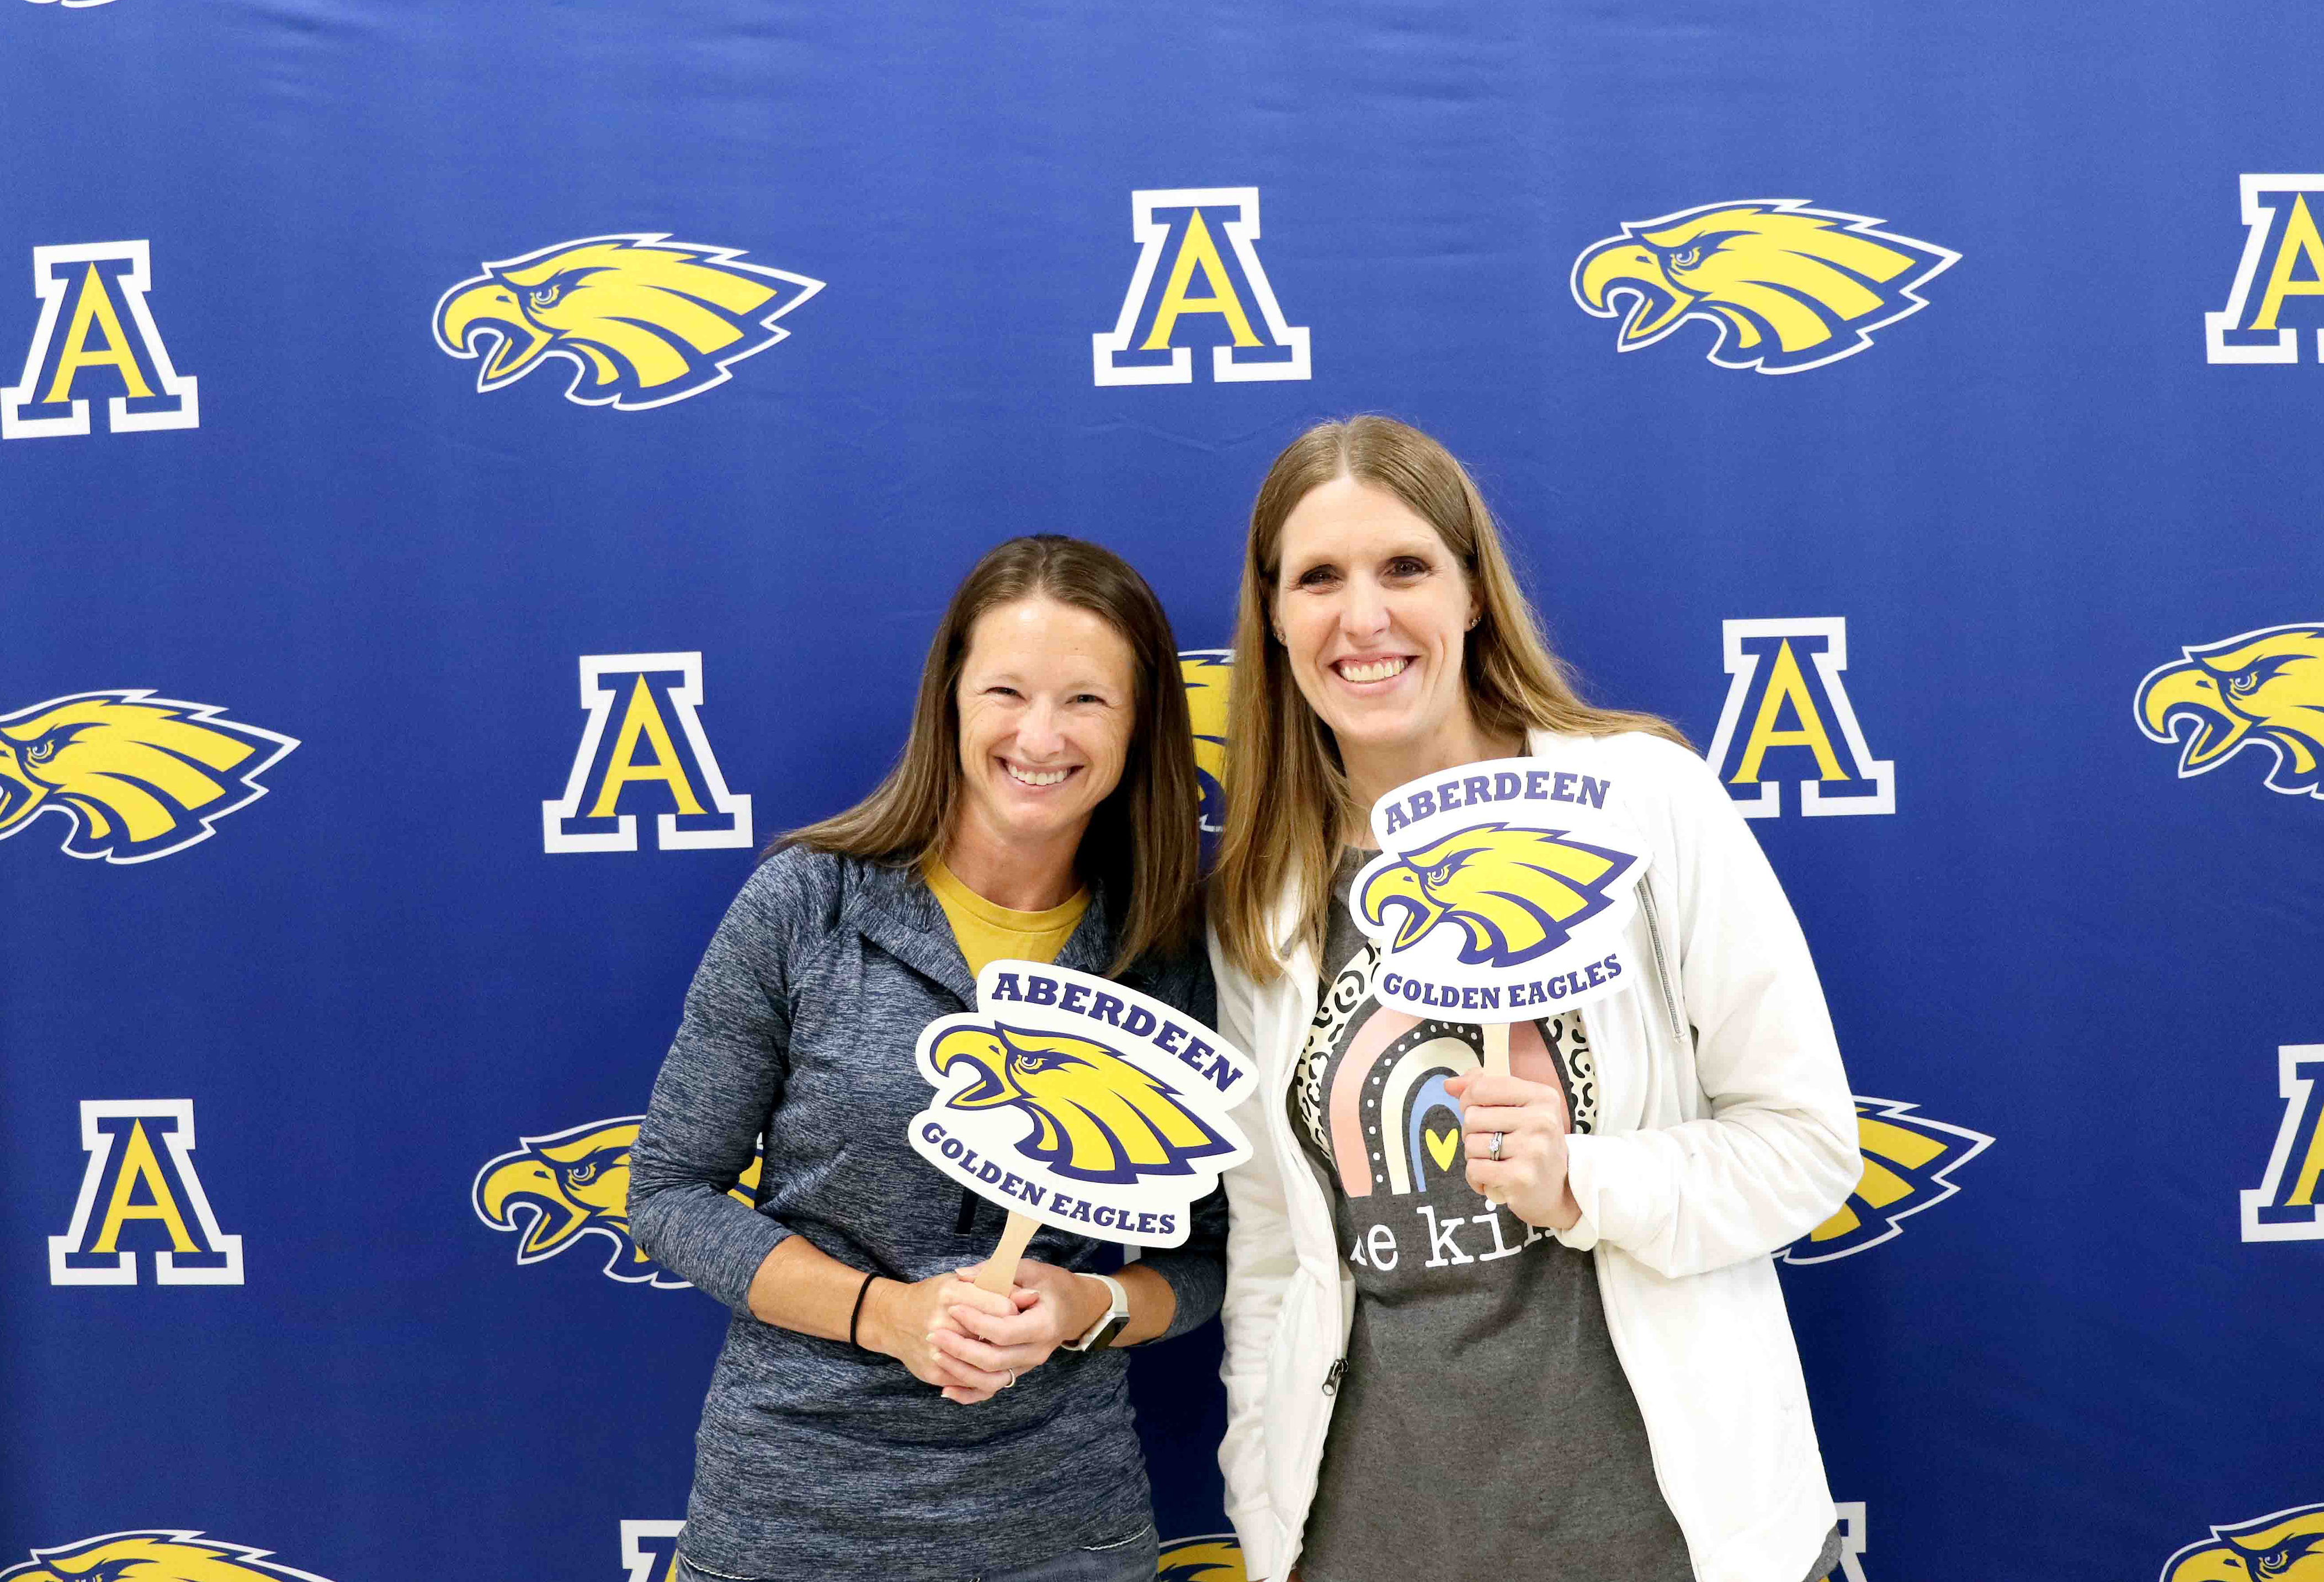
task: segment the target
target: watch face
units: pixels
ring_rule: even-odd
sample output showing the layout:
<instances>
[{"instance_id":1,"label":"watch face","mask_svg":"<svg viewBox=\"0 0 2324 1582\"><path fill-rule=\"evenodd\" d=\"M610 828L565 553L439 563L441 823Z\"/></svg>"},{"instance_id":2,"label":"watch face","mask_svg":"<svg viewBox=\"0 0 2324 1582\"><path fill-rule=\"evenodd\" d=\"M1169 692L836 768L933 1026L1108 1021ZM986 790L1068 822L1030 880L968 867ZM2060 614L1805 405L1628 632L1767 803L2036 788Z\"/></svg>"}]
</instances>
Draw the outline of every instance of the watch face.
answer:
<instances>
[{"instance_id":1,"label":"watch face","mask_svg":"<svg viewBox=\"0 0 2324 1582\"><path fill-rule=\"evenodd\" d=\"M1066 1343L1066 1349L1084 1351L1100 1348L1109 1344L1128 1324L1130 1316L1126 1291L1114 1281L1105 1280L1109 1295L1108 1311L1079 1339Z\"/></svg>"}]
</instances>

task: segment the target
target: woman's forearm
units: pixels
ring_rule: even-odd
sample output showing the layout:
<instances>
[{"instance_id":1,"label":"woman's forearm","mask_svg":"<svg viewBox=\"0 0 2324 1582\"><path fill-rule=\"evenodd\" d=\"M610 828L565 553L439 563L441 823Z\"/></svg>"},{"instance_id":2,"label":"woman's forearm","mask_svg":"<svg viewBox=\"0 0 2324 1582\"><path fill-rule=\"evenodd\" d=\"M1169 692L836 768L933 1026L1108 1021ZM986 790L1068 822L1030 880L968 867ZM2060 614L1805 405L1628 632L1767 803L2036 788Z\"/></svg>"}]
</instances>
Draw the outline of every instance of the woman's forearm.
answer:
<instances>
[{"instance_id":1,"label":"woman's forearm","mask_svg":"<svg viewBox=\"0 0 2324 1582\"><path fill-rule=\"evenodd\" d=\"M905 1289L896 1281L874 1280L871 1291L863 1291L865 1273L825 1254L802 1235L792 1235L772 1249L761 1263L749 1285L748 1303L752 1315L764 1323L825 1339L849 1340L851 1318L856 1317L856 1341L870 1346L875 1330L886 1339L887 1304L878 1301L882 1283L895 1291ZM855 1313L859 1293L864 1298L862 1315Z\"/></svg>"},{"instance_id":2,"label":"woman's forearm","mask_svg":"<svg viewBox=\"0 0 2324 1582\"><path fill-rule=\"evenodd\" d=\"M715 1174L707 1175L699 1167L677 1163L651 1146L655 1120L650 1114L632 1152L628 1212L632 1236L640 1253L729 1308L742 1310L749 1284L770 1250L792 1235L786 1227L737 1198Z\"/></svg>"},{"instance_id":3,"label":"woman's forearm","mask_svg":"<svg viewBox=\"0 0 2324 1582\"><path fill-rule=\"evenodd\" d=\"M1156 1338L1167 1332L1176 1311L1176 1293L1168 1281L1157 1272L1134 1263L1126 1266L1113 1276L1122 1283L1130 1309L1129 1321L1111 1344L1116 1346L1128 1346ZM1093 1290L1103 1291L1093 1281L1086 1281ZM1105 1310L1102 1300L1097 1311L1100 1316Z\"/></svg>"},{"instance_id":4,"label":"woman's forearm","mask_svg":"<svg viewBox=\"0 0 2324 1582\"><path fill-rule=\"evenodd\" d=\"M984 1400L1011 1380L964 1367L936 1344L937 1328L952 1323L942 1312L951 1303L967 1303L995 1318L1014 1310L1010 1298L982 1291L947 1273L913 1283L866 1273L825 1254L803 1235L792 1235L769 1253L750 1282L747 1306L761 1322L828 1340L848 1342L899 1361L915 1377L943 1391L947 1398L964 1404Z\"/></svg>"}]
</instances>

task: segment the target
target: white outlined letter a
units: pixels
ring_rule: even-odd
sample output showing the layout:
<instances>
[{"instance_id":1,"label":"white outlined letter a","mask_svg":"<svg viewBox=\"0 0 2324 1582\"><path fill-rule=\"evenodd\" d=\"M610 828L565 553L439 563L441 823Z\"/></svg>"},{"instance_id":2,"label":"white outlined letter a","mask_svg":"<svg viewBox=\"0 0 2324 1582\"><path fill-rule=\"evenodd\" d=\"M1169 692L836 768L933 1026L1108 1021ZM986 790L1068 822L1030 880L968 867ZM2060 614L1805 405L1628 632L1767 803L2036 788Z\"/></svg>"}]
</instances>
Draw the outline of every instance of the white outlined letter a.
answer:
<instances>
[{"instance_id":1,"label":"white outlined letter a","mask_svg":"<svg viewBox=\"0 0 2324 1582\"><path fill-rule=\"evenodd\" d=\"M751 798L729 792L698 714L704 695L702 654L696 652L583 656L579 661L581 702L589 714L562 798L541 804L545 853L633 852L639 849L638 811L654 810L659 849L747 848L752 845Z\"/></svg>"},{"instance_id":2,"label":"white outlined letter a","mask_svg":"<svg viewBox=\"0 0 2324 1582\"><path fill-rule=\"evenodd\" d=\"M1114 328L1093 335L1094 383L1101 386L1193 383L1194 345L1210 345L1212 378L1220 384L1311 379L1308 328L1287 325L1254 245L1261 233L1257 187L1139 190L1132 193L1133 233L1142 248Z\"/></svg>"},{"instance_id":3,"label":"white outlined letter a","mask_svg":"<svg viewBox=\"0 0 2324 1582\"><path fill-rule=\"evenodd\" d=\"M196 1140L191 1098L144 1100L83 1100L80 1106L81 1143L88 1157L69 1231L49 1238L51 1282L57 1285L133 1285L138 1283L137 1248L122 1246L123 1232L134 1222L152 1222L170 1244L150 1252L158 1285L242 1285L244 1281L242 1236L221 1233L191 1157Z\"/></svg>"},{"instance_id":4,"label":"white outlined letter a","mask_svg":"<svg viewBox=\"0 0 2324 1582\"><path fill-rule=\"evenodd\" d=\"M135 241L35 246L32 269L42 310L17 385L0 390L0 439L88 435L93 398L106 397L108 430L115 433L198 428L199 422L198 380L177 373L147 301L151 275L149 242Z\"/></svg>"}]
</instances>

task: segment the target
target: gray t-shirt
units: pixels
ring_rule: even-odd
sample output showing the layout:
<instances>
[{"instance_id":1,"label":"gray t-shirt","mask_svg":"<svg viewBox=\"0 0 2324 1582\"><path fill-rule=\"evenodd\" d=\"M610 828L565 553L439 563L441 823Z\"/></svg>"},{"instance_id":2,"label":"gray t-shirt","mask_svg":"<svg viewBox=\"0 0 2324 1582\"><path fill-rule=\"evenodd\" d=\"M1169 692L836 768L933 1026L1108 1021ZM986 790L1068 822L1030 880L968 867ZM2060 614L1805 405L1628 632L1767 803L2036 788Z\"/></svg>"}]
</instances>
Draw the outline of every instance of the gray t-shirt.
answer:
<instances>
[{"instance_id":1,"label":"gray t-shirt","mask_svg":"<svg viewBox=\"0 0 2324 1582\"><path fill-rule=\"evenodd\" d=\"M1358 1287L1356 1311L1298 1570L1303 1582L1406 1582L1414 1576L1488 1575L1516 1568L1541 1582L1692 1582L1686 1544L1658 1489L1643 1422L1608 1332L1592 1260L1488 1203L1466 1185L1459 1106L1443 1090L1449 1078L1480 1065L1481 1030L1382 1008L1370 990L1379 954L1354 928L1345 902L1365 854L1345 853L1335 873L1323 992L1287 1100L1293 1129L1332 1187L1337 1237ZM1512 1074L1561 1087L1578 1133L1595 1129L1599 1094L1596 1068L1580 1012L1510 1028ZM1838 1560L1836 1529L1810 1582Z\"/></svg>"}]
</instances>

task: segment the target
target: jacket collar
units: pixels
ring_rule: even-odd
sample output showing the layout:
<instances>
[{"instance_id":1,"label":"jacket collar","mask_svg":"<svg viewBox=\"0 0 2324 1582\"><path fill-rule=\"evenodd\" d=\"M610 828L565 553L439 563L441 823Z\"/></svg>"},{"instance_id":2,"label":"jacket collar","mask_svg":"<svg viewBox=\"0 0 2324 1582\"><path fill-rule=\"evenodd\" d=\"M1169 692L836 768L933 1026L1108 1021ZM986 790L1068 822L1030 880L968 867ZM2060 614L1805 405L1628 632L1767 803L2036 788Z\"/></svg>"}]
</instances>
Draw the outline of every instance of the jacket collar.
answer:
<instances>
[{"instance_id":1,"label":"jacket collar","mask_svg":"<svg viewBox=\"0 0 2324 1582\"><path fill-rule=\"evenodd\" d=\"M853 922L863 937L910 968L953 993L967 1007L975 1004L975 984L945 912L923 878L918 863L895 865L862 861L853 864L858 876L856 894L848 910ZM1102 975L1111 960L1112 947L1102 885L1091 883L1091 902L1055 962L1060 967Z\"/></svg>"}]
</instances>

